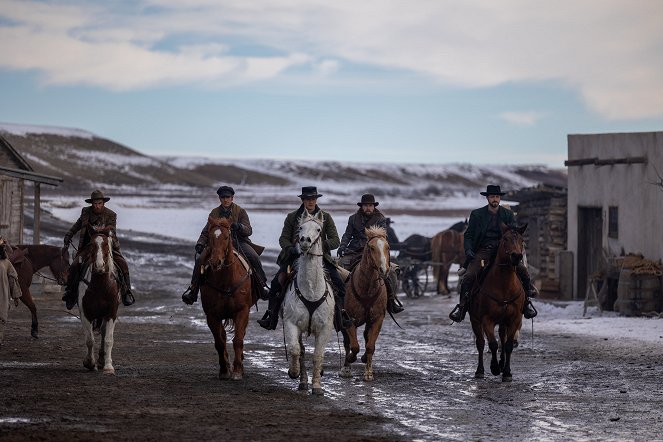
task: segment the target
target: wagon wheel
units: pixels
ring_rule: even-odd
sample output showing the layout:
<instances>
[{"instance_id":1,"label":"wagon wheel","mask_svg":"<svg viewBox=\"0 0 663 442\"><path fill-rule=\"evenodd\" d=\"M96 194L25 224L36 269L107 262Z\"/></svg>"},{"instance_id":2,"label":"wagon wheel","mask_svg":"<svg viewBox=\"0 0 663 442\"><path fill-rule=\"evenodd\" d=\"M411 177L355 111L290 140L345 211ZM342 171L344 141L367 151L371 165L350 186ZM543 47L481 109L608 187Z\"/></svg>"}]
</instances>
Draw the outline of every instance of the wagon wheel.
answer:
<instances>
[{"instance_id":1,"label":"wagon wheel","mask_svg":"<svg viewBox=\"0 0 663 442\"><path fill-rule=\"evenodd\" d=\"M402 287L407 296L413 298L417 298L423 295L427 289L428 281L428 266L423 264L415 264L405 268L402 277Z\"/></svg>"}]
</instances>

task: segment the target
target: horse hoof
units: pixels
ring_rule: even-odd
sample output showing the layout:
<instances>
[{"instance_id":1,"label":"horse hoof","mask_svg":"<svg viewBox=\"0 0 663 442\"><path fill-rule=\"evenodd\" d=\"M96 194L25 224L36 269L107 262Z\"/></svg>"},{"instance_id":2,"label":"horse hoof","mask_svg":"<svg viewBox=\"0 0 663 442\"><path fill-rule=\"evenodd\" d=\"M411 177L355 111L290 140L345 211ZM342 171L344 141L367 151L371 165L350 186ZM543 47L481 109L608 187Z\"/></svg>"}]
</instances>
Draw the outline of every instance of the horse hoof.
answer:
<instances>
[{"instance_id":1,"label":"horse hoof","mask_svg":"<svg viewBox=\"0 0 663 442\"><path fill-rule=\"evenodd\" d=\"M240 372L238 373L233 373L232 376L232 380L236 380L234 381L241 380L243 378L243 374Z\"/></svg>"},{"instance_id":2,"label":"horse hoof","mask_svg":"<svg viewBox=\"0 0 663 442\"><path fill-rule=\"evenodd\" d=\"M97 369L97 365L89 362L85 362L84 361L83 366L90 371L96 371Z\"/></svg>"},{"instance_id":3,"label":"horse hoof","mask_svg":"<svg viewBox=\"0 0 663 442\"><path fill-rule=\"evenodd\" d=\"M503 375L502 378L502 382L511 382L512 380L512 376L510 375Z\"/></svg>"},{"instance_id":4,"label":"horse hoof","mask_svg":"<svg viewBox=\"0 0 663 442\"><path fill-rule=\"evenodd\" d=\"M343 378L352 378L352 375L350 367L346 367L348 366L344 367L339 371L339 376Z\"/></svg>"},{"instance_id":5,"label":"horse hoof","mask_svg":"<svg viewBox=\"0 0 663 442\"><path fill-rule=\"evenodd\" d=\"M308 391L309 385L306 383L300 383L298 386L298 391Z\"/></svg>"},{"instance_id":6,"label":"horse hoof","mask_svg":"<svg viewBox=\"0 0 663 442\"><path fill-rule=\"evenodd\" d=\"M38 339L38 332L37 330L33 330L31 333L31 335L34 339Z\"/></svg>"},{"instance_id":7,"label":"horse hoof","mask_svg":"<svg viewBox=\"0 0 663 442\"><path fill-rule=\"evenodd\" d=\"M364 381L368 382L372 382L374 379L374 377L372 373L368 374L365 374L364 377Z\"/></svg>"},{"instance_id":8,"label":"horse hoof","mask_svg":"<svg viewBox=\"0 0 663 442\"><path fill-rule=\"evenodd\" d=\"M476 372L474 377L477 379L484 379L485 375L484 376L484 372Z\"/></svg>"},{"instance_id":9,"label":"horse hoof","mask_svg":"<svg viewBox=\"0 0 663 442\"><path fill-rule=\"evenodd\" d=\"M367 361L367 355L365 354L363 354L361 358L361 362L364 363L368 362Z\"/></svg>"},{"instance_id":10,"label":"horse hoof","mask_svg":"<svg viewBox=\"0 0 663 442\"><path fill-rule=\"evenodd\" d=\"M219 380L227 380L231 379L231 374L228 372L219 372L219 376L218 374Z\"/></svg>"},{"instance_id":11,"label":"horse hoof","mask_svg":"<svg viewBox=\"0 0 663 442\"><path fill-rule=\"evenodd\" d=\"M300 371L294 371L288 370L288 374L291 379L295 379L299 378L300 373L298 372Z\"/></svg>"},{"instance_id":12,"label":"horse hoof","mask_svg":"<svg viewBox=\"0 0 663 442\"><path fill-rule=\"evenodd\" d=\"M323 396L324 394L324 390L321 388L313 388L312 391L312 395L319 396Z\"/></svg>"},{"instance_id":13,"label":"horse hoof","mask_svg":"<svg viewBox=\"0 0 663 442\"><path fill-rule=\"evenodd\" d=\"M105 368L107 369L103 369L103 374L106 375L110 375L114 376L115 375L115 371L114 368Z\"/></svg>"}]
</instances>

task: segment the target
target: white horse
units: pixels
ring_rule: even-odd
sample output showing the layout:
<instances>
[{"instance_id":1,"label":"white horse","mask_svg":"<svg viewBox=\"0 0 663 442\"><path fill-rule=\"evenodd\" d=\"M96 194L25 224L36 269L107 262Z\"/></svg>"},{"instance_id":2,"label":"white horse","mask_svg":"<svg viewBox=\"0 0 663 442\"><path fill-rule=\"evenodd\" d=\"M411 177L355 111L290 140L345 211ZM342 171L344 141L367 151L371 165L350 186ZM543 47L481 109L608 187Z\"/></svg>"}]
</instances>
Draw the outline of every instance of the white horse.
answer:
<instances>
[{"instance_id":1,"label":"white horse","mask_svg":"<svg viewBox=\"0 0 663 442\"><path fill-rule=\"evenodd\" d=\"M300 217L298 224L297 245L301 255L295 263L297 273L295 278L286 291L282 312L285 331L286 346L289 357L289 376L293 379L300 378L299 390L308 391L308 378L304 361L303 332L315 336L315 346L313 355L312 391L313 395L324 395L320 382L325 348L332 334L335 302L332 286L326 279L323 264L323 250L321 235L324 221L321 211L315 217L307 213Z\"/></svg>"},{"instance_id":2,"label":"white horse","mask_svg":"<svg viewBox=\"0 0 663 442\"><path fill-rule=\"evenodd\" d=\"M83 364L90 371L103 368L103 374L115 375L115 371L113 366L111 353L114 341L114 330L120 298L116 267L113 260L112 251L112 232L102 230L94 232L88 245L90 252L89 258L90 262L83 280L79 282L78 293L78 303L83 330L84 338L87 349ZM100 328L101 334L101 340L98 361L94 352L95 339L93 331ZM83 257L79 256L79 260Z\"/></svg>"}]
</instances>

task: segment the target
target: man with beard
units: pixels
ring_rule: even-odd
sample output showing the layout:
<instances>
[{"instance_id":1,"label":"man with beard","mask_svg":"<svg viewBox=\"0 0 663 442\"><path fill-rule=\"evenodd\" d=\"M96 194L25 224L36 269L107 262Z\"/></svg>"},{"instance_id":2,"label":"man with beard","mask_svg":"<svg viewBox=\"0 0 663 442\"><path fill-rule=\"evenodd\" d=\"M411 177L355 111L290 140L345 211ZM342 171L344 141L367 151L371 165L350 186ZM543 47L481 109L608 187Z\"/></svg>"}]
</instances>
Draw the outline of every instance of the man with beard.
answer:
<instances>
[{"instance_id":1,"label":"man with beard","mask_svg":"<svg viewBox=\"0 0 663 442\"><path fill-rule=\"evenodd\" d=\"M322 195L318 193L315 186L302 187L302 191L299 197L303 204L296 210L287 215L279 240L279 244L282 249L277 259L279 269L271 283L268 308L263 317L257 321L261 327L270 330L274 330L278 322L279 311L284 297L282 279L284 279L288 269L299 256L296 246L297 240L298 220L305 211L312 215L322 212L325 219L320 237L323 247L323 261L324 267L331 280L332 285L336 292L335 300L336 310L336 325L345 328L352 326L352 320L343 308L345 293L345 286L329 252L339 246L339 239L336 227L331 215L318 207L317 201Z\"/></svg>"},{"instance_id":2,"label":"man with beard","mask_svg":"<svg viewBox=\"0 0 663 442\"><path fill-rule=\"evenodd\" d=\"M105 207L105 203L109 201L110 197L104 197L101 190L92 191L91 198L84 200L91 205L82 209L80 216L64 237L64 244L66 248L70 245L73 236L80 230L80 238L77 253L69 269L67 284L63 298L66 303L66 308L71 310L78 300L78 285L80 278L80 273L87 257L85 252L94 232L93 227L103 227L111 229L108 235L112 237L112 249L114 262L120 271L119 279L123 305L129 306L136 302L132 293L128 265L121 253L118 239L116 233L116 222L117 216L115 212Z\"/></svg>"},{"instance_id":3,"label":"man with beard","mask_svg":"<svg viewBox=\"0 0 663 442\"><path fill-rule=\"evenodd\" d=\"M257 288L256 292L260 294L262 299L266 299L265 295L266 291L266 277L259 256L265 248L252 243L249 238L252 234L253 230L246 210L234 202L235 191L232 187L223 185L217 189L220 205L211 211L208 218L224 218L229 220L233 234L233 247L247 259L253 270L252 274L253 282ZM209 224L205 224L195 247L195 263L191 283L182 296L182 301L190 305L197 301L200 284L200 255L207 245L209 238Z\"/></svg>"},{"instance_id":4,"label":"man with beard","mask_svg":"<svg viewBox=\"0 0 663 442\"><path fill-rule=\"evenodd\" d=\"M501 196L505 195L497 185L488 185L486 192L479 193L486 197L488 204L481 208L473 210L470 215L468 227L464 234L464 245L466 257L470 260L460 288L460 302L449 315L450 319L456 322L462 322L471 303L471 290L482 268L482 262L487 264L493 261L502 235L500 226L503 222L508 226L515 226L515 217L512 211L504 207L500 206ZM524 318L530 319L536 316L537 312L531 302L533 291L528 271L522 260L516 268L516 272L525 290L526 300L523 309Z\"/></svg>"},{"instance_id":5,"label":"man with beard","mask_svg":"<svg viewBox=\"0 0 663 442\"><path fill-rule=\"evenodd\" d=\"M381 227L387 230L387 220L377 207L380 203L375 200L374 194L364 194L356 205L360 207L356 212L348 218L348 224L342 238L337 254L341 266L350 271L360 262L363 250L367 242L367 238L364 230L369 227L376 226ZM388 300L387 307L388 311L394 314L399 313L404 309L396 297L394 288L397 280L394 269L390 269L388 276L385 280L387 287Z\"/></svg>"}]
</instances>

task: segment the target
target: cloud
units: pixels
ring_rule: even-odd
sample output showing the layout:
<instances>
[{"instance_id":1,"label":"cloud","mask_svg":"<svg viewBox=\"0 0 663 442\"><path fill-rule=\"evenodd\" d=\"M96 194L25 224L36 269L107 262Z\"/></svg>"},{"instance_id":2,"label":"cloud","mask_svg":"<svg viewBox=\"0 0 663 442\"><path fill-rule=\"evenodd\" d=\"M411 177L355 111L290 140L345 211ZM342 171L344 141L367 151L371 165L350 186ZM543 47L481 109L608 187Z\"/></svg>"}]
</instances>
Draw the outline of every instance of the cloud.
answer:
<instances>
[{"instance_id":1,"label":"cloud","mask_svg":"<svg viewBox=\"0 0 663 442\"><path fill-rule=\"evenodd\" d=\"M47 84L88 84L115 89L147 88L166 84L208 84L231 85L287 77L292 67L298 67L296 75L302 75L302 66L313 76L332 78L342 64L417 74L419 82L426 79L445 87L477 88L520 83L552 82L575 89L590 109L606 117L618 119L657 117L663 114L663 46L663 2L644 0L604 0L598 8L595 3L566 0L545 3L518 0L453 2L434 0L355 1L265 0L224 1L210 0L146 0L134 2L103 2L92 6L81 0L64 2L0 0L0 68L39 71ZM336 80L353 81L347 74Z\"/></svg>"},{"instance_id":2,"label":"cloud","mask_svg":"<svg viewBox=\"0 0 663 442\"><path fill-rule=\"evenodd\" d=\"M520 126L532 126L536 124L545 114L541 112L531 111L507 111L499 114L498 116L509 123Z\"/></svg>"}]
</instances>

